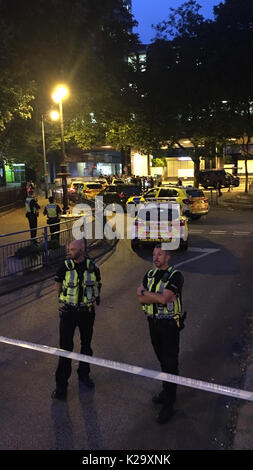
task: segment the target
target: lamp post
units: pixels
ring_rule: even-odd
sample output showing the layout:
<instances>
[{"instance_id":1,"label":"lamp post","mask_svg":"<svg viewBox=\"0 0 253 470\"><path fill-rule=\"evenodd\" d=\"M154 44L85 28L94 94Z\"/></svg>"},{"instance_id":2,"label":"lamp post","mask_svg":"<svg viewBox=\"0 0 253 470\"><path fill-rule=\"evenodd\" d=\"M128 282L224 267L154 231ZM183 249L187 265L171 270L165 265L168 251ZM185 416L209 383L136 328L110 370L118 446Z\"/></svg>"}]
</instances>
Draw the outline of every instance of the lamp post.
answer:
<instances>
[{"instance_id":1,"label":"lamp post","mask_svg":"<svg viewBox=\"0 0 253 470\"><path fill-rule=\"evenodd\" d=\"M68 204L67 181L67 176L71 175L67 171L67 161L65 149L64 135L63 112L63 108L62 101L68 94L68 89L63 85L58 85L55 89L52 95L53 100L59 104L59 115L60 119L61 139L62 155L61 168L61 172L57 175L62 178L63 200L63 214L65 214L68 209Z\"/></svg>"},{"instance_id":2,"label":"lamp post","mask_svg":"<svg viewBox=\"0 0 253 470\"><path fill-rule=\"evenodd\" d=\"M48 198L48 182L47 178L48 176L46 162L46 153L45 138L45 134L44 119L44 115L42 115L41 118L42 137L43 151L43 156L44 170L44 174L45 192L45 197Z\"/></svg>"},{"instance_id":3,"label":"lamp post","mask_svg":"<svg viewBox=\"0 0 253 470\"><path fill-rule=\"evenodd\" d=\"M44 172L45 192L45 197L48 198L49 191L48 188L48 176L46 160L46 153L45 134L45 123L44 116L42 113L41 118L41 126L42 134L43 154L43 160ZM54 121L59 119L59 113L56 111L51 111L50 116L53 121L54 119Z\"/></svg>"}]
</instances>

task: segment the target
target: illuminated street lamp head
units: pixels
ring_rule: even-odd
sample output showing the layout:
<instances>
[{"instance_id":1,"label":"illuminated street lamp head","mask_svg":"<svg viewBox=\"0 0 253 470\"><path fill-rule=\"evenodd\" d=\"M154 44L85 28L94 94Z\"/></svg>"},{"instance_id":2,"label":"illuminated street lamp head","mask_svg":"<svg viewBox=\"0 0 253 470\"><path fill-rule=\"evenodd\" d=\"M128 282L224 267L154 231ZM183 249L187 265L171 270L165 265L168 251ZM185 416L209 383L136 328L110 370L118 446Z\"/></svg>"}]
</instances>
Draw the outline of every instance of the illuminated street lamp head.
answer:
<instances>
[{"instance_id":1,"label":"illuminated street lamp head","mask_svg":"<svg viewBox=\"0 0 253 470\"><path fill-rule=\"evenodd\" d=\"M55 89L52 95L53 100L57 103L61 102L68 94L69 92L67 87L63 85L58 85Z\"/></svg>"},{"instance_id":2,"label":"illuminated street lamp head","mask_svg":"<svg viewBox=\"0 0 253 470\"><path fill-rule=\"evenodd\" d=\"M54 110L52 112L51 110L50 116L53 121L54 121L58 120L60 116L58 111Z\"/></svg>"}]
</instances>

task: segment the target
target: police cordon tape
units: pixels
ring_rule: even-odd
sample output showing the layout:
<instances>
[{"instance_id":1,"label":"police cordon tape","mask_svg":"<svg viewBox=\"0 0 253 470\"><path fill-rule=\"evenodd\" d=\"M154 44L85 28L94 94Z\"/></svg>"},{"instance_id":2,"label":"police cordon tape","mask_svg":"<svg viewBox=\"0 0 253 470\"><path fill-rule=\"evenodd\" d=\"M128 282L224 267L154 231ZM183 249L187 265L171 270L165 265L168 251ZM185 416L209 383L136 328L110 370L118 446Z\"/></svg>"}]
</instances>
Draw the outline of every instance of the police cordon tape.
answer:
<instances>
[{"instance_id":1,"label":"police cordon tape","mask_svg":"<svg viewBox=\"0 0 253 470\"><path fill-rule=\"evenodd\" d=\"M157 380L169 382L205 391L245 400L253 401L253 392L233 388L203 381L161 372L127 364L89 356L39 344L32 343L0 336L0 342L3 343L53 355L59 356L100 366L150 378Z\"/></svg>"}]
</instances>

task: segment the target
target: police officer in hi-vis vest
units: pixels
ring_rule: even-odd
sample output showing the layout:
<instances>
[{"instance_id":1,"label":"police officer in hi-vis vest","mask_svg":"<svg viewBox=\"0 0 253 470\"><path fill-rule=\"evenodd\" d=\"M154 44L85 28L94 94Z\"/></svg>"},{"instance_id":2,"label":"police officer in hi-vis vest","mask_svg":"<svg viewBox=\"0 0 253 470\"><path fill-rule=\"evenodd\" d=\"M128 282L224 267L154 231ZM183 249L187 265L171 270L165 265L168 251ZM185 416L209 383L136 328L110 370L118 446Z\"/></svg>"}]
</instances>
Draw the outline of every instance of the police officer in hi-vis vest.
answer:
<instances>
[{"instance_id":1,"label":"police officer in hi-vis vest","mask_svg":"<svg viewBox=\"0 0 253 470\"><path fill-rule=\"evenodd\" d=\"M52 240L55 239L59 240L60 230L60 223L59 225L60 219L61 210L60 207L55 202L54 204L54 199L53 197L49 197L49 203L45 208L43 212L43 214L47 216L47 222L50 228L51 238Z\"/></svg>"},{"instance_id":2,"label":"police officer in hi-vis vest","mask_svg":"<svg viewBox=\"0 0 253 470\"><path fill-rule=\"evenodd\" d=\"M55 287L58 293L60 305L60 348L69 351L73 351L73 341L75 328L79 326L81 346L81 354L92 355L91 343L95 316L95 311L94 304L99 305L100 301L101 280L99 268L94 262L85 255L86 249L86 245L84 240L75 240L68 244L68 257L56 273L55 282ZM67 392L68 380L71 374L71 359L60 357L55 375L56 383L56 388L52 394L52 398L61 399L66 398ZM94 388L94 382L89 378L90 368L89 363L80 361L77 371L79 379L82 382L89 388Z\"/></svg>"},{"instance_id":3,"label":"police officer in hi-vis vest","mask_svg":"<svg viewBox=\"0 0 253 470\"><path fill-rule=\"evenodd\" d=\"M153 252L153 256L154 268L148 271L144 277L142 285L138 287L137 291L138 299L147 317L152 345L161 367L162 372L178 375L178 370L179 338L180 331L183 327L183 321L181 295L184 279L182 273L169 266L169 261L171 256L169 251L163 250L161 245L156 245ZM161 424L165 423L170 419L174 412L173 408L176 398L176 385L172 383L163 381L163 390L152 398L153 403L163 405L157 418L157 422Z\"/></svg>"}]
</instances>

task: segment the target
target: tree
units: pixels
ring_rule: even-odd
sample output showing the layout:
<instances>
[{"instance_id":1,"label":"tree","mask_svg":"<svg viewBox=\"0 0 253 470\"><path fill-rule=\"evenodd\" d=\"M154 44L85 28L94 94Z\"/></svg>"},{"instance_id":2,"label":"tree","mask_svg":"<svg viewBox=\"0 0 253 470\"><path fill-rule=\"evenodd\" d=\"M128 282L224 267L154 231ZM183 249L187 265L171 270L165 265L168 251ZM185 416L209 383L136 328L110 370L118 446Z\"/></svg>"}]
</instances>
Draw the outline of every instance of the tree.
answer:
<instances>
[{"instance_id":1,"label":"tree","mask_svg":"<svg viewBox=\"0 0 253 470\"><path fill-rule=\"evenodd\" d=\"M82 148L87 148L95 143L104 142L108 122L123 116L127 105L126 92L129 81L129 69L126 58L137 38L130 31L134 22L120 0L103 0L103 2L93 2L87 0L24 0L0 0L1 36L7 46L0 55L3 59L7 50L12 52L12 64L8 59L4 64L4 69L8 77L15 76L12 71L26 70L25 78L35 83L33 109L28 107L26 115L32 118L32 125L26 127L26 140L19 147L23 148L25 156L29 153L29 149L25 150L25 145L33 143L37 149L41 148L40 126L41 122L41 114L46 114L52 105L51 95L55 84L62 81L67 83L71 91L70 99L64 103L64 119L66 140L71 146L78 145ZM59 130L55 127L55 132L51 129L47 131L47 141L49 149L60 148ZM18 122L12 128L12 137L17 130L16 144L22 136L19 130L22 123ZM23 85L22 96L24 104L30 104L29 100L30 96ZM5 150L10 142L9 138L5 143ZM0 106L0 113L6 111ZM21 117L16 112L15 117ZM11 110L10 106L5 115Z\"/></svg>"},{"instance_id":2,"label":"tree","mask_svg":"<svg viewBox=\"0 0 253 470\"><path fill-rule=\"evenodd\" d=\"M218 6L214 7L216 33L219 38L219 67L221 75L221 79L219 84L231 123L233 127L233 137L239 136L243 142L241 146L241 150L245 160L245 192L248 192L248 180L247 161L250 156L249 145L250 139L253 134L253 91L252 87L253 77L253 72L251 64L251 60L253 48L253 3L249 0L226 0L224 4L220 3Z\"/></svg>"},{"instance_id":3,"label":"tree","mask_svg":"<svg viewBox=\"0 0 253 470\"><path fill-rule=\"evenodd\" d=\"M217 149L230 137L242 136L247 143L252 133L252 114L253 110L252 87L252 68L250 62L253 46L253 5L251 0L227 0L214 8L215 21L204 21L199 12L200 5L193 1L187 2L177 9L170 9L169 18L157 27L157 37L163 40L167 51L164 55L163 64L160 68L159 80L159 86L163 87L163 94L166 95L166 89L163 85L166 76L170 107L175 116L174 120L175 126L169 127L171 141L177 141L183 137L189 138L194 142L193 153L196 180L199 164L199 155L208 159L217 154ZM243 153L248 159L248 144L245 144ZM246 171L246 189L247 187L247 169ZM161 72L164 78L160 80ZM172 118L169 123L174 123Z\"/></svg>"}]
</instances>

